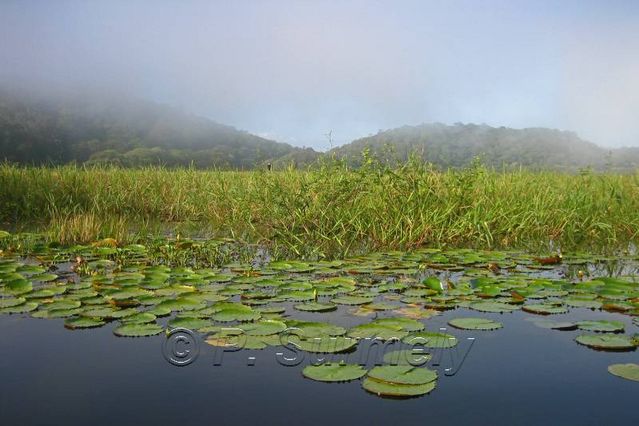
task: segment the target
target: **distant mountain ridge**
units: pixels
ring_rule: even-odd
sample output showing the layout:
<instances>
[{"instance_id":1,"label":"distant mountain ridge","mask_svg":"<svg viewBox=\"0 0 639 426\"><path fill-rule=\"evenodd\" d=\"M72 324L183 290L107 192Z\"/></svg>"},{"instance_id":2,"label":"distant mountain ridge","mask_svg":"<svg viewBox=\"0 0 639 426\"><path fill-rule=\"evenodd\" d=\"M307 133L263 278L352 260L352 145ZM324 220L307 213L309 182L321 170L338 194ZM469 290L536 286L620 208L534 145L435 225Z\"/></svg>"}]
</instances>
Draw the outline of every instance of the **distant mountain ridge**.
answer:
<instances>
[{"instance_id":1,"label":"distant mountain ridge","mask_svg":"<svg viewBox=\"0 0 639 426\"><path fill-rule=\"evenodd\" d=\"M240 168L252 168L286 156L310 162L318 155L312 150L299 148L267 139L159 104L128 98L103 96L69 96L45 97L0 90L0 159L29 164L106 163L134 166L150 164L163 164L169 166L182 166Z\"/></svg>"},{"instance_id":2,"label":"distant mountain ridge","mask_svg":"<svg viewBox=\"0 0 639 426\"><path fill-rule=\"evenodd\" d=\"M458 123L454 125L447 125L439 123L432 123L413 126L407 126L380 132L375 135L358 139L349 144L334 149L331 153L356 165L361 161L361 152L367 148L372 154L384 159L395 158L401 161L407 159L410 154L415 154L427 161L441 167L462 167L468 165L475 157L480 157L483 163L495 167L524 167L574 170L590 166L597 169L635 169L639 164L639 148L605 149L578 137L576 133L545 128L534 128L516 129L483 125Z\"/></svg>"},{"instance_id":3,"label":"distant mountain ridge","mask_svg":"<svg viewBox=\"0 0 639 426\"><path fill-rule=\"evenodd\" d=\"M574 171L586 167L610 170L635 170L639 165L639 148L605 149L578 137L575 133L544 128L517 129L458 123L453 125L434 123L400 127L362 138L324 153L277 142L163 105L126 97L83 95L46 96L0 89L0 159L23 164L115 164L132 167L146 165L213 167L235 169L252 169L272 163L278 168L291 164L301 167L314 164L319 158L327 156L341 158L353 166L360 166L364 149L381 159L405 161L412 153L442 169L464 167L478 157L486 164L498 168L526 167Z\"/></svg>"}]
</instances>

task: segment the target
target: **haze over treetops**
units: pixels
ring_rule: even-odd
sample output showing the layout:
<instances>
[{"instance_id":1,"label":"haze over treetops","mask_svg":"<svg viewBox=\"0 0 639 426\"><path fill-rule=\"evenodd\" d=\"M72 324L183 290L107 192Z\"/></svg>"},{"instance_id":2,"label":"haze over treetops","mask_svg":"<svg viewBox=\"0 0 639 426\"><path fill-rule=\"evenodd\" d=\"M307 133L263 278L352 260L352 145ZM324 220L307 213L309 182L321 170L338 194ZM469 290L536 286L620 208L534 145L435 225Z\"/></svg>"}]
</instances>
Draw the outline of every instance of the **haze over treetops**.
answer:
<instances>
[{"instance_id":1,"label":"haze over treetops","mask_svg":"<svg viewBox=\"0 0 639 426\"><path fill-rule=\"evenodd\" d=\"M629 170L639 166L639 148L605 149L582 139L575 133L544 128L517 129L458 123L451 125L435 123L401 127L358 139L325 153L277 142L163 105L126 97L86 95L43 96L3 89L0 93L0 159L25 164L113 164L132 167L147 165L211 167L237 169L261 167L270 162L278 166L289 165L306 166L327 155L345 159L350 165L360 165L365 148L383 160L406 160L412 153L441 168L463 167L479 156L485 164L496 167L523 167L575 170L589 166L599 169Z\"/></svg>"}]
</instances>

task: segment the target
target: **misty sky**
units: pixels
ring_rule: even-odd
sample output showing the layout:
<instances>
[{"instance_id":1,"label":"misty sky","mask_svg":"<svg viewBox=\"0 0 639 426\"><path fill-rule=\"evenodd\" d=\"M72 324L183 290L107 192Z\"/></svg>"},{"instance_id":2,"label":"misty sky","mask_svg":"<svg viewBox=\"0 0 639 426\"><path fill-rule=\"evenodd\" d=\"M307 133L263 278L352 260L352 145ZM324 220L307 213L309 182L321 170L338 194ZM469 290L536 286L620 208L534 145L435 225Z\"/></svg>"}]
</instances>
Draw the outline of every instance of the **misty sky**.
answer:
<instances>
[{"instance_id":1,"label":"misty sky","mask_svg":"<svg viewBox=\"0 0 639 426\"><path fill-rule=\"evenodd\" d=\"M470 122L517 127L541 126L572 130L590 141L606 146L639 145L639 1L478 1L268 1L25 1L0 0L0 84L27 84L32 87L111 90L159 101L251 132L296 145L325 149L329 146L324 134L332 129L336 145L383 129L425 122Z\"/></svg>"}]
</instances>

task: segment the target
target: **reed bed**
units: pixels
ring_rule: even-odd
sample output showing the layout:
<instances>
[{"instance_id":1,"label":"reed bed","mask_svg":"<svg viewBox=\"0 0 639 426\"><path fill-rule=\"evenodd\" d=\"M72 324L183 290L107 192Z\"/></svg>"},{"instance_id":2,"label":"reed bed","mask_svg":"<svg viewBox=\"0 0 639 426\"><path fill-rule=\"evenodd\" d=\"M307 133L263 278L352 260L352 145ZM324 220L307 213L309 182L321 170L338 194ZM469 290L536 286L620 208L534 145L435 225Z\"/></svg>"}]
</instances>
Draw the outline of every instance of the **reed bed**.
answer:
<instances>
[{"instance_id":1,"label":"reed bed","mask_svg":"<svg viewBox=\"0 0 639 426\"><path fill-rule=\"evenodd\" d=\"M243 171L149 168L140 169L64 167L23 167L7 164L0 165L0 220L3 228L13 232L30 231L44 233L52 240L67 244L111 237L123 242L137 240L159 232L177 232L230 237L243 241L277 247L299 257L334 258L374 250L403 250L426 246L466 246L478 248L517 248L538 250L552 244L565 250L615 251L636 242L639 234L639 174L599 174L588 171L576 174L524 170L496 171L477 164L462 170L437 171L427 164L413 161L391 167L371 160L356 170L334 160L310 170Z\"/></svg>"}]
</instances>

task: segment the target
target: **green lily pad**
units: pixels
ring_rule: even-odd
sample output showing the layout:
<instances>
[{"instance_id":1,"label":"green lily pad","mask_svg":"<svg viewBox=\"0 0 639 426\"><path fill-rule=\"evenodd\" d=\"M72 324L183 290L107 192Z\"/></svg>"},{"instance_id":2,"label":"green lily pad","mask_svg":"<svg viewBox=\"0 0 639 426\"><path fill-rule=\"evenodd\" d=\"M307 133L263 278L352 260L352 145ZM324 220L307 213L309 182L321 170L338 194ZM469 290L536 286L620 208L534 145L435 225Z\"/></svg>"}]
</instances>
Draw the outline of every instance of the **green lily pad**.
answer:
<instances>
[{"instance_id":1,"label":"green lily pad","mask_svg":"<svg viewBox=\"0 0 639 426\"><path fill-rule=\"evenodd\" d=\"M22 304L0 308L0 313L11 314L15 314L26 313L34 311L38 306L38 302L27 302Z\"/></svg>"},{"instance_id":2,"label":"green lily pad","mask_svg":"<svg viewBox=\"0 0 639 426\"><path fill-rule=\"evenodd\" d=\"M286 324L280 321L274 320L263 320L253 323L243 324L237 327L241 329L248 335L261 336L274 335L279 333L283 331L287 328Z\"/></svg>"},{"instance_id":3,"label":"green lily pad","mask_svg":"<svg viewBox=\"0 0 639 426\"><path fill-rule=\"evenodd\" d=\"M630 380L639 382L639 365L632 363L625 364L613 364L608 367L608 371L612 374L619 377Z\"/></svg>"},{"instance_id":4,"label":"green lily pad","mask_svg":"<svg viewBox=\"0 0 639 426\"><path fill-rule=\"evenodd\" d=\"M599 332L624 332L624 324L619 321L606 321L602 320L600 321L581 321L577 323L577 327L582 330L588 331Z\"/></svg>"},{"instance_id":5,"label":"green lily pad","mask_svg":"<svg viewBox=\"0 0 639 426\"><path fill-rule=\"evenodd\" d=\"M26 299L22 297L9 297L5 298L0 298L0 309L2 308L6 308L15 306L20 305L26 302Z\"/></svg>"},{"instance_id":6,"label":"green lily pad","mask_svg":"<svg viewBox=\"0 0 639 426\"><path fill-rule=\"evenodd\" d=\"M559 330L577 330L577 324L572 322L555 321L543 319L536 319L532 322L539 327L543 328Z\"/></svg>"},{"instance_id":7,"label":"green lily pad","mask_svg":"<svg viewBox=\"0 0 639 426\"><path fill-rule=\"evenodd\" d=\"M326 303L310 302L308 303L300 304L293 306L296 310L308 312L328 312L333 311L337 309L337 305L330 303Z\"/></svg>"},{"instance_id":8,"label":"green lily pad","mask_svg":"<svg viewBox=\"0 0 639 426\"><path fill-rule=\"evenodd\" d=\"M425 384L417 385L406 385L394 384L376 380L371 378L366 378L362 383L362 387L369 392L379 396L396 397L400 398L403 397L414 397L427 394L436 388L436 380Z\"/></svg>"},{"instance_id":9,"label":"green lily pad","mask_svg":"<svg viewBox=\"0 0 639 426\"><path fill-rule=\"evenodd\" d=\"M447 323L456 328L468 330L493 330L498 329L504 327L501 323L484 318L456 318L451 320Z\"/></svg>"},{"instance_id":10,"label":"green lily pad","mask_svg":"<svg viewBox=\"0 0 639 426\"><path fill-rule=\"evenodd\" d=\"M602 335L583 335L577 336L575 340L579 343L594 349L607 350L631 350L636 348L639 344L636 338L624 335L616 335L604 334Z\"/></svg>"},{"instance_id":11,"label":"green lily pad","mask_svg":"<svg viewBox=\"0 0 639 426\"><path fill-rule=\"evenodd\" d=\"M341 364L333 363L334 364L310 365L303 369L302 374L306 377L313 380L324 382L342 382L355 380L363 377L366 373L366 369L359 365L340 363Z\"/></svg>"},{"instance_id":12,"label":"green lily pad","mask_svg":"<svg viewBox=\"0 0 639 426\"><path fill-rule=\"evenodd\" d=\"M147 323L154 322L157 316L149 312L141 312L136 314L135 314L121 318L121 323Z\"/></svg>"},{"instance_id":13,"label":"green lily pad","mask_svg":"<svg viewBox=\"0 0 639 426\"><path fill-rule=\"evenodd\" d=\"M482 312L495 313L501 313L512 312L520 308L511 304L500 302L477 302L473 303L469 306L472 309Z\"/></svg>"},{"instance_id":14,"label":"green lily pad","mask_svg":"<svg viewBox=\"0 0 639 426\"><path fill-rule=\"evenodd\" d=\"M211 321L207 319L198 318L192 317L177 317L167 322L167 325L171 328L184 328L188 329L195 330L211 325Z\"/></svg>"},{"instance_id":15,"label":"green lily pad","mask_svg":"<svg viewBox=\"0 0 639 426\"><path fill-rule=\"evenodd\" d=\"M531 304L522 306L522 310L526 312L531 313L542 315L560 314L564 314L568 312L568 311L565 307L560 305L546 304Z\"/></svg>"},{"instance_id":16,"label":"green lily pad","mask_svg":"<svg viewBox=\"0 0 639 426\"><path fill-rule=\"evenodd\" d=\"M385 354L383 358L384 363L392 365L403 365L420 366L428 362L433 357L428 353L424 352L423 348L412 348L414 349L392 351Z\"/></svg>"},{"instance_id":17,"label":"green lily pad","mask_svg":"<svg viewBox=\"0 0 639 426\"><path fill-rule=\"evenodd\" d=\"M420 345L429 348L451 348L457 345L458 341L452 334L423 331L419 332L413 333L405 337L402 341L407 344L414 345Z\"/></svg>"},{"instance_id":18,"label":"green lily pad","mask_svg":"<svg viewBox=\"0 0 639 426\"><path fill-rule=\"evenodd\" d=\"M304 339L301 339L293 335L288 337L287 342L294 343L303 351L314 353L338 353L347 351L355 347L358 343L357 339L343 336L322 336Z\"/></svg>"},{"instance_id":19,"label":"green lily pad","mask_svg":"<svg viewBox=\"0 0 639 426\"><path fill-rule=\"evenodd\" d=\"M93 328L100 327L106 323L103 320L98 318L82 317L77 317L66 320L64 324L65 328L71 329L88 328Z\"/></svg>"},{"instance_id":20,"label":"green lily pad","mask_svg":"<svg viewBox=\"0 0 639 426\"><path fill-rule=\"evenodd\" d=\"M379 366L375 367L368 372L367 377L383 382L394 384L415 385L425 384L433 381L437 379L437 372L426 368L402 365L396 366Z\"/></svg>"},{"instance_id":21,"label":"green lily pad","mask_svg":"<svg viewBox=\"0 0 639 426\"><path fill-rule=\"evenodd\" d=\"M113 332L116 336L125 337L140 337L157 335L163 331L163 327L155 323L134 323L130 324L125 324L118 327L113 330Z\"/></svg>"},{"instance_id":22,"label":"green lily pad","mask_svg":"<svg viewBox=\"0 0 639 426\"><path fill-rule=\"evenodd\" d=\"M362 324L352 328L347 332L347 336L358 339L363 339L367 338L372 339L386 340L395 339L400 339L408 335L408 332L403 330L400 326L384 325L373 322L372 323Z\"/></svg>"},{"instance_id":23,"label":"green lily pad","mask_svg":"<svg viewBox=\"0 0 639 426\"><path fill-rule=\"evenodd\" d=\"M331 302L335 304L348 305L361 305L371 303L372 299L367 297L355 296L341 296L343 297L338 297L331 300Z\"/></svg>"},{"instance_id":24,"label":"green lily pad","mask_svg":"<svg viewBox=\"0 0 639 426\"><path fill-rule=\"evenodd\" d=\"M399 327L403 330L411 332L414 331L420 331L424 329L424 325L420 322L413 319L401 317L390 317L388 318L383 318L373 321L373 323L384 326Z\"/></svg>"},{"instance_id":25,"label":"green lily pad","mask_svg":"<svg viewBox=\"0 0 639 426\"><path fill-rule=\"evenodd\" d=\"M346 332L345 328L328 323L318 322L313 322L293 320L287 320L286 323L287 327L295 334L299 334L302 338L320 337L325 335L336 336L344 335Z\"/></svg>"}]
</instances>

